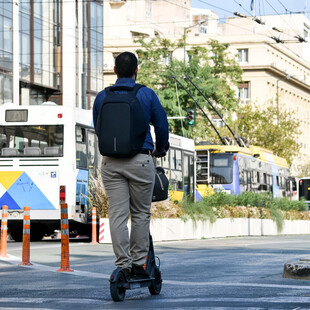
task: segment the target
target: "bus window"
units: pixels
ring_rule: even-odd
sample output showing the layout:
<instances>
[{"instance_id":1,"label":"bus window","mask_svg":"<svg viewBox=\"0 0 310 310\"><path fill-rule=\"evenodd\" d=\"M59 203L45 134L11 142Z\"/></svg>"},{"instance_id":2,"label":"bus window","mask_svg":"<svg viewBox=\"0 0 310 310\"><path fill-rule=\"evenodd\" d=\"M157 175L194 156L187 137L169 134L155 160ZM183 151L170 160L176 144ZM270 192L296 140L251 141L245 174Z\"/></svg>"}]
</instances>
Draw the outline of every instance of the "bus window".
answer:
<instances>
[{"instance_id":1,"label":"bus window","mask_svg":"<svg viewBox=\"0 0 310 310\"><path fill-rule=\"evenodd\" d=\"M81 126L76 126L76 167L79 168L83 168L87 169L88 168L87 164L87 160L86 141L86 135L85 128L79 127Z\"/></svg>"},{"instance_id":2,"label":"bus window","mask_svg":"<svg viewBox=\"0 0 310 310\"><path fill-rule=\"evenodd\" d=\"M95 134L92 132L88 131L88 147L87 151L88 165L89 171L91 175L94 175L95 173Z\"/></svg>"},{"instance_id":3,"label":"bus window","mask_svg":"<svg viewBox=\"0 0 310 310\"><path fill-rule=\"evenodd\" d=\"M211 170L212 184L229 184L233 182L233 155L231 154L212 154L211 157Z\"/></svg>"},{"instance_id":4,"label":"bus window","mask_svg":"<svg viewBox=\"0 0 310 310\"><path fill-rule=\"evenodd\" d=\"M25 125L26 126L0 126L0 152L1 156L62 156L63 140L63 125L33 125L29 126Z\"/></svg>"},{"instance_id":5,"label":"bus window","mask_svg":"<svg viewBox=\"0 0 310 310\"><path fill-rule=\"evenodd\" d=\"M182 152L179 150L172 150L170 151L171 155L170 162L171 166L170 177L170 183L174 190L183 190L183 182L182 163Z\"/></svg>"}]
</instances>

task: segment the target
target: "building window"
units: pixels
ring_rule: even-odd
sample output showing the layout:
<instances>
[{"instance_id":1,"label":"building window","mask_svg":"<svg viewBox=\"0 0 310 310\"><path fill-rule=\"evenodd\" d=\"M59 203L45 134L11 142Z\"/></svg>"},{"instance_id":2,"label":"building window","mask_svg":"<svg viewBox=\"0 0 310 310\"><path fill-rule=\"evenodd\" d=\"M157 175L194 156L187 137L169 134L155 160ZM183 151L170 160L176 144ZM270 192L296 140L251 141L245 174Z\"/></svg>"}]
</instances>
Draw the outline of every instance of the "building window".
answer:
<instances>
[{"instance_id":1,"label":"building window","mask_svg":"<svg viewBox=\"0 0 310 310\"><path fill-rule=\"evenodd\" d=\"M42 93L45 93L45 100L51 95L60 84L60 73L56 74L55 60L59 65L59 59L55 57L59 54L59 49L55 48L59 42L59 33L57 28L57 23L59 0L48 1L34 0L20 0L19 13L19 41L20 45L19 70L20 80L27 83L21 83L21 93L25 95L20 96L21 104L37 104L42 103L41 96L34 95L37 91L33 89L34 84L43 86ZM24 91L25 87L29 90Z\"/></svg>"},{"instance_id":2,"label":"building window","mask_svg":"<svg viewBox=\"0 0 310 310\"><path fill-rule=\"evenodd\" d=\"M5 74L1 74L0 72L0 104L11 102L13 102L13 77Z\"/></svg>"},{"instance_id":3,"label":"building window","mask_svg":"<svg viewBox=\"0 0 310 310\"><path fill-rule=\"evenodd\" d=\"M240 84L239 85L238 90L239 92L238 96L242 103L243 102L248 103L248 102L250 98L250 91L249 82L244 82Z\"/></svg>"},{"instance_id":4,"label":"building window","mask_svg":"<svg viewBox=\"0 0 310 310\"><path fill-rule=\"evenodd\" d=\"M222 119L213 118L212 121L212 122L216 127L220 128L224 127L224 123Z\"/></svg>"},{"instance_id":5,"label":"building window","mask_svg":"<svg viewBox=\"0 0 310 310\"><path fill-rule=\"evenodd\" d=\"M10 1L1 1L0 4L0 69L2 72L0 75L0 104L8 102L12 102L13 94L13 84L12 80L13 64L13 27L12 2Z\"/></svg>"},{"instance_id":6,"label":"building window","mask_svg":"<svg viewBox=\"0 0 310 310\"><path fill-rule=\"evenodd\" d=\"M34 82L41 84L43 83L42 78L43 78L42 65L42 55L43 33L43 23L42 6L42 2L38 0L35 0L33 5L34 5L33 29L34 40L33 44L34 50Z\"/></svg>"},{"instance_id":7,"label":"building window","mask_svg":"<svg viewBox=\"0 0 310 310\"><path fill-rule=\"evenodd\" d=\"M43 93L34 89L31 89L30 92L30 105L38 105L45 101L45 98Z\"/></svg>"},{"instance_id":8,"label":"building window","mask_svg":"<svg viewBox=\"0 0 310 310\"><path fill-rule=\"evenodd\" d=\"M20 10L19 22L20 34L20 78L24 80L30 81L30 2L28 1L21 1Z\"/></svg>"},{"instance_id":9,"label":"building window","mask_svg":"<svg viewBox=\"0 0 310 310\"><path fill-rule=\"evenodd\" d=\"M164 56L161 56L161 61L164 66L167 66L171 63L172 59L172 54L173 53L169 52Z\"/></svg>"},{"instance_id":10,"label":"building window","mask_svg":"<svg viewBox=\"0 0 310 310\"><path fill-rule=\"evenodd\" d=\"M89 64L90 80L89 90L92 91L96 91L96 92L101 90L103 86L103 9L101 4L94 2L90 2L90 17L89 40L90 60Z\"/></svg>"},{"instance_id":11,"label":"building window","mask_svg":"<svg viewBox=\"0 0 310 310\"><path fill-rule=\"evenodd\" d=\"M248 49L239 49L237 50L238 52L238 62L248 62Z\"/></svg>"}]
</instances>

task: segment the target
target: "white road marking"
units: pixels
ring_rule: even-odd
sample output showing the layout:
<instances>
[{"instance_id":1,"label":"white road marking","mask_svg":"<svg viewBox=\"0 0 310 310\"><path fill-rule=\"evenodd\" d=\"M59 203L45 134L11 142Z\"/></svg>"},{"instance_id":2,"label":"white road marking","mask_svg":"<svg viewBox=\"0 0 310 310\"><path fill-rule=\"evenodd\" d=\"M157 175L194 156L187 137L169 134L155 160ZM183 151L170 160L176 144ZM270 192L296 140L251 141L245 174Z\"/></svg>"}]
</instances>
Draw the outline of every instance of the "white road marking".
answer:
<instances>
[{"instance_id":1,"label":"white road marking","mask_svg":"<svg viewBox=\"0 0 310 310\"><path fill-rule=\"evenodd\" d=\"M198 287L207 286L221 286L244 287L251 287L272 288L287 289L308 290L310 289L310 285L297 285L275 284L259 283L237 282L201 282L179 281L167 280L163 279L163 283L166 285L183 286L200 286ZM110 275L79 270L75 270L72 272L60 272L63 274L85 277L94 278L109 279ZM49 266L35 263L30 266L21 266L21 267L34 269L43 271L56 272L59 268ZM22 261L21 259L12 255L7 255L10 257L6 258L0 257L0 261L2 260L14 265Z\"/></svg>"}]
</instances>

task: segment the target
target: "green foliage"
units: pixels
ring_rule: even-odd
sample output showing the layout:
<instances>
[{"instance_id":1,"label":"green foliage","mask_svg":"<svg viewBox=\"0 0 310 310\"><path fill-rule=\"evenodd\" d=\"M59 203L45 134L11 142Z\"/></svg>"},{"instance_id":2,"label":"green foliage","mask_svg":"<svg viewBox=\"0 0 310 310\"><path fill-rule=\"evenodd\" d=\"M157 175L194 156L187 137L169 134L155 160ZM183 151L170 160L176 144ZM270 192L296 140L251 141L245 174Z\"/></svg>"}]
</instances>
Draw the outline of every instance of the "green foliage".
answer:
<instances>
[{"instance_id":1,"label":"green foliage","mask_svg":"<svg viewBox=\"0 0 310 310\"><path fill-rule=\"evenodd\" d=\"M285 198L273 198L270 194L264 193L244 192L239 195L230 195L224 192L218 192L213 195L205 197L200 202L196 203L188 201L183 202L183 209L184 215L195 220L210 220L210 222L215 222L217 218L229 217L245 217L268 218L268 214L276 223L279 230L282 229L284 221L284 212L291 211L299 211L297 212L307 211L308 207L304 201L292 201ZM252 210L248 208L254 208Z\"/></svg>"},{"instance_id":2,"label":"green foliage","mask_svg":"<svg viewBox=\"0 0 310 310\"><path fill-rule=\"evenodd\" d=\"M197 112L197 126L191 128L184 122L185 133L188 137L205 139L212 131L206 118L202 116L202 112L197 107L195 103L186 92L170 75L176 76L185 87L187 87L199 104L207 113L209 106L204 99L193 86L186 84L182 77L186 75L194 82L211 101L216 102L216 108L222 113L232 112L237 109L238 101L235 95L234 87L241 81L241 77L242 71L239 66L234 57L227 52L228 44L222 44L215 40L210 40L207 48L199 46L193 46L189 52L188 50L189 60L186 64L183 59L179 60L171 56L173 51L184 47L184 38L176 42L172 42L166 39L158 38L149 40L143 39L136 40L141 46L136 52L139 58L139 66L138 81L155 90L166 111L168 116L186 116L186 110L190 108L195 108ZM182 128L180 120L169 120L170 132L183 135Z\"/></svg>"},{"instance_id":3,"label":"green foliage","mask_svg":"<svg viewBox=\"0 0 310 310\"><path fill-rule=\"evenodd\" d=\"M292 112L288 112L284 110L279 111L276 105L271 103L264 109L254 105L246 105L239 113L241 117L238 122L239 131L245 131L241 134L246 137L250 142L250 144L264 147L273 151L277 155L286 159L290 166L294 156L298 155L300 149L300 145L297 141L297 137L300 133L299 126L300 126L300 122L296 120Z\"/></svg>"}]
</instances>

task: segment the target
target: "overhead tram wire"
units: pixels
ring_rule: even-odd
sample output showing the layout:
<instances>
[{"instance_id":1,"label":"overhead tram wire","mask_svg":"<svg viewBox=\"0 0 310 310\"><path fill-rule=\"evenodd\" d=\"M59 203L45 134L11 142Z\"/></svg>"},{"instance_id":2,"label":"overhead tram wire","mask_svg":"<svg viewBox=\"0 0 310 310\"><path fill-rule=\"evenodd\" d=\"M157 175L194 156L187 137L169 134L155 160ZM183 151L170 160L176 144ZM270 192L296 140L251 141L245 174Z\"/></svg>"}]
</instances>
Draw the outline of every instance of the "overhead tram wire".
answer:
<instances>
[{"instance_id":1,"label":"overhead tram wire","mask_svg":"<svg viewBox=\"0 0 310 310\"><path fill-rule=\"evenodd\" d=\"M194 86L203 97L209 104L216 113L220 118L226 126L230 132L237 144L241 147L245 147L245 144L242 144L236 136L230 127L224 119L223 117L216 108L213 104L206 96L201 90L189 77L190 76L185 75L184 80L187 81Z\"/></svg>"},{"instance_id":2,"label":"overhead tram wire","mask_svg":"<svg viewBox=\"0 0 310 310\"><path fill-rule=\"evenodd\" d=\"M291 23L289 23L281 16L282 15L278 13L276 9L272 6L268 0L265 0L267 3L276 13L289 27L289 29L290 27L292 31L295 32L295 33L298 37L299 33L296 32L295 29L292 28L290 24ZM288 11L287 8L286 10Z\"/></svg>"},{"instance_id":3,"label":"overhead tram wire","mask_svg":"<svg viewBox=\"0 0 310 310\"><path fill-rule=\"evenodd\" d=\"M170 77L174 79L176 82L180 84L180 85L187 93L198 107L207 119L212 127L215 131L221 141L223 145L228 145L228 142L222 137L217 129L208 116L201 106L189 91L175 76L176 75L171 74Z\"/></svg>"},{"instance_id":4,"label":"overhead tram wire","mask_svg":"<svg viewBox=\"0 0 310 310\"><path fill-rule=\"evenodd\" d=\"M277 44L280 43L299 43L295 41L297 40L296 39L301 43L306 41L299 35L293 36L287 33L286 35L289 37L292 37L292 41L284 40L283 40L279 37L275 37L271 31L272 30L283 33L283 31L278 31L280 30L276 27L272 27L265 24L261 19L255 18L248 10L243 7L241 3L239 3L235 0L233 1L242 8L245 12L249 14L249 17L253 17L253 21L254 21L262 25L265 25L266 29L269 33L270 35L269 37L273 39ZM243 14L239 14L233 13L236 15L240 17L244 17L244 15ZM278 12L272 7L279 16L280 16ZM296 33L292 28L291 29ZM286 11L289 11L286 9L285 7ZM291 50L291 49L287 47L287 48ZM269 29L270 27L271 29L271 30ZM268 1L267 2L269 5Z\"/></svg>"},{"instance_id":5,"label":"overhead tram wire","mask_svg":"<svg viewBox=\"0 0 310 310\"><path fill-rule=\"evenodd\" d=\"M280 4L285 10L287 13L288 11L287 9L280 0L277 0Z\"/></svg>"}]
</instances>

